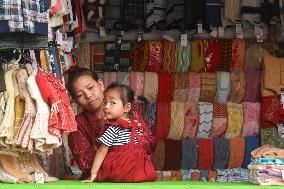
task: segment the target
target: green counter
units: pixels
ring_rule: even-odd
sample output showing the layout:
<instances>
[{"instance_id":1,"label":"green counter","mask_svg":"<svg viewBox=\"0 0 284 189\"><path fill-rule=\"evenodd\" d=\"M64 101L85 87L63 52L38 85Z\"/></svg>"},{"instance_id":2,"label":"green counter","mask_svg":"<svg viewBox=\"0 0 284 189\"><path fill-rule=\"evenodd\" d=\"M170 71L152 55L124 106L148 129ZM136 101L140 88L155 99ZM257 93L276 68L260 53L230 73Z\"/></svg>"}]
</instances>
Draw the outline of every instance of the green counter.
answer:
<instances>
[{"instance_id":1,"label":"green counter","mask_svg":"<svg viewBox=\"0 0 284 189\"><path fill-rule=\"evenodd\" d=\"M0 189L156 189L160 188L165 189L206 189L210 188L215 189L259 189L263 188L267 189L272 188L276 189L282 188L284 189L284 186L262 186L254 185L250 183L231 183L209 182L197 182L189 181L191 182L181 181L161 181L157 182L137 183L96 183L98 182L92 183L82 183L79 181L69 181L64 180L52 183L38 184L8 184L0 183Z\"/></svg>"}]
</instances>

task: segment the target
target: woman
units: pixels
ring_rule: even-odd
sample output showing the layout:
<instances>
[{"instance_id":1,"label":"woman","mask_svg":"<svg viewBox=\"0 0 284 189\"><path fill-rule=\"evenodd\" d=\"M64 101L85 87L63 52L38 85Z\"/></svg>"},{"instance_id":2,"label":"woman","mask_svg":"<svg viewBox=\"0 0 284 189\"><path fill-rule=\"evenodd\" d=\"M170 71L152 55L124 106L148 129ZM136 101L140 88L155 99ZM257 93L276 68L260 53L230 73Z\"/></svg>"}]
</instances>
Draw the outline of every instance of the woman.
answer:
<instances>
[{"instance_id":1,"label":"woman","mask_svg":"<svg viewBox=\"0 0 284 189\"><path fill-rule=\"evenodd\" d=\"M96 140L100 137L104 130L103 127L104 123L103 114L102 108L104 95L103 96L104 86L102 81L98 78L96 74L88 69L84 68L79 68L70 73L68 77L69 85L68 83L68 88L71 95L75 101L83 110L83 112L77 115L76 119L78 126L78 130L74 132L69 134L68 139L69 145L73 155L74 159L83 173L80 179L85 179L89 177L95 155L97 150L100 145ZM144 126L144 134L145 136L143 142L148 154L151 154L155 149L156 143L156 139L152 135L150 130L148 126ZM139 115L136 119L142 121ZM135 112L134 115L138 115Z\"/></svg>"}]
</instances>

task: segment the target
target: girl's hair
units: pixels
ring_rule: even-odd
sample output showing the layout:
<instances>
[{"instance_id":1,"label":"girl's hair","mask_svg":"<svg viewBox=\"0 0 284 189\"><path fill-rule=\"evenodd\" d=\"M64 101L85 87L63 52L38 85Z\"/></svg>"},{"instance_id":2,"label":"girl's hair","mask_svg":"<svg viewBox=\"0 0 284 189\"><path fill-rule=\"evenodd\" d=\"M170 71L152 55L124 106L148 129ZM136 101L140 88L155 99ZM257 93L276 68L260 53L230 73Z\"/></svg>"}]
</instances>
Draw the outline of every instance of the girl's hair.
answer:
<instances>
[{"instance_id":1,"label":"girl's hair","mask_svg":"<svg viewBox=\"0 0 284 189\"><path fill-rule=\"evenodd\" d=\"M128 86L117 82L115 82L111 83L106 89L105 92L109 91L110 90L117 90L120 94L121 99L123 103L124 106L126 103L130 103L132 104L134 100L134 93L132 89Z\"/></svg>"},{"instance_id":2,"label":"girl's hair","mask_svg":"<svg viewBox=\"0 0 284 189\"><path fill-rule=\"evenodd\" d=\"M87 75L92 77L94 80L98 81L99 79L96 73L90 70L91 69L83 68L79 68L77 69L76 69L72 71L68 74L68 81L67 88L71 96L74 97L73 90L72 91L72 86L73 82L75 82L79 77Z\"/></svg>"}]
</instances>

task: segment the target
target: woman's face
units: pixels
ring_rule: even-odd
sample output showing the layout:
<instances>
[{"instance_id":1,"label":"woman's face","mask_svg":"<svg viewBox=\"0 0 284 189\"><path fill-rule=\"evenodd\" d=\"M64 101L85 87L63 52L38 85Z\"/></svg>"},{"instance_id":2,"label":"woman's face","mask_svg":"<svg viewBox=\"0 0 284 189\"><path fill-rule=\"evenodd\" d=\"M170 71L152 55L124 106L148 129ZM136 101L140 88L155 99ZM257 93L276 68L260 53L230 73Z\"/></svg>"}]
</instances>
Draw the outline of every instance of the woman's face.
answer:
<instances>
[{"instance_id":1,"label":"woman's face","mask_svg":"<svg viewBox=\"0 0 284 189\"><path fill-rule=\"evenodd\" d=\"M80 106L85 110L91 111L96 113L97 112L101 110L103 102L104 95L103 94L104 88L103 84L101 80L97 81L92 78L92 77L88 75L84 75L79 77L72 83L72 90L74 95L74 99L77 103Z\"/></svg>"}]
</instances>

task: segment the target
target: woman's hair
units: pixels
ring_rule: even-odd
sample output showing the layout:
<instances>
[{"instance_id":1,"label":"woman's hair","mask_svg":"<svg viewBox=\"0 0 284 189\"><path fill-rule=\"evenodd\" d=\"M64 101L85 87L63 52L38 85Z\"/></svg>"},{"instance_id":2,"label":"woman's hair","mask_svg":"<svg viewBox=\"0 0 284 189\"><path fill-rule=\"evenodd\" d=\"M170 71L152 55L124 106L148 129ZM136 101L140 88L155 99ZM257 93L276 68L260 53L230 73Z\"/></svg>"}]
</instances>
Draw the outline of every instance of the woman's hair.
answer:
<instances>
[{"instance_id":1,"label":"woman's hair","mask_svg":"<svg viewBox=\"0 0 284 189\"><path fill-rule=\"evenodd\" d=\"M112 83L106 88L105 92L109 91L110 90L117 90L120 94L121 99L123 103L124 106L126 103L130 103L132 104L134 100L134 93L132 89L128 86L123 84L121 84L117 82L114 82Z\"/></svg>"},{"instance_id":2,"label":"woman's hair","mask_svg":"<svg viewBox=\"0 0 284 189\"><path fill-rule=\"evenodd\" d=\"M96 73L90 70L91 69L83 68L79 68L77 69L76 69L72 71L68 74L68 81L67 88L71 96L74 97L73 90L72 91L72 86L73 82L77 80L79 77L87 75L92 77L94 80L98 81L99 79Z\"/></svg>"}]
</instances>

